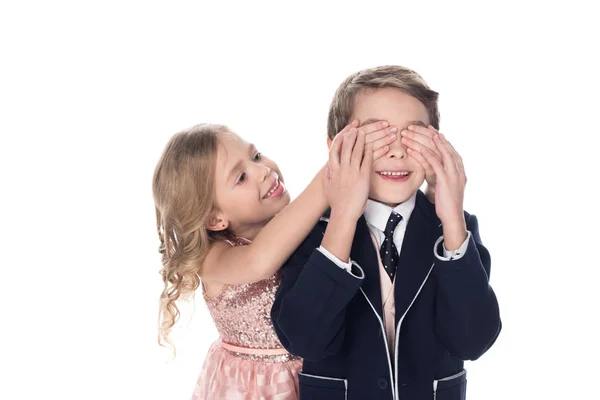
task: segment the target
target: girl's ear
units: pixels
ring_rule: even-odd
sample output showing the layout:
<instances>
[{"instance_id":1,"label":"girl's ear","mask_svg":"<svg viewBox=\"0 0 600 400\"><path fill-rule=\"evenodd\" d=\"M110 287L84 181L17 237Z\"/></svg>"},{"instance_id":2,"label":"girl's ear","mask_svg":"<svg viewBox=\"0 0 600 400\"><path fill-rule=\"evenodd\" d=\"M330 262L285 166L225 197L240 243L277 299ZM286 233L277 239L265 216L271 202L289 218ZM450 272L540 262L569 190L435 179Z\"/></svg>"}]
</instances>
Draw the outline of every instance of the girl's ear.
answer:
<instances>
[{"instance_id":1,"label":"girl's ear","mask_svg":"<svg viewBox=\"0 0 600 400\"><path fill-rule=\"evenodd\" d=\"M229 221L225 219L224 215L223 215L219 214L209 217L206 223L206 226L208 230L215 231L215 232L222 231L228 228L229 224Z\"/></svg>"},{"instance_id":2,"label":"girl's ear","mask_svg":"<svg viewBox=\"0 0 600 400\"><path fill-rule=\"evenodd\" d=\"M331 149L332 140L328 138L327 141L328 150L330 147Z\"/></svg>"}]
</instances>

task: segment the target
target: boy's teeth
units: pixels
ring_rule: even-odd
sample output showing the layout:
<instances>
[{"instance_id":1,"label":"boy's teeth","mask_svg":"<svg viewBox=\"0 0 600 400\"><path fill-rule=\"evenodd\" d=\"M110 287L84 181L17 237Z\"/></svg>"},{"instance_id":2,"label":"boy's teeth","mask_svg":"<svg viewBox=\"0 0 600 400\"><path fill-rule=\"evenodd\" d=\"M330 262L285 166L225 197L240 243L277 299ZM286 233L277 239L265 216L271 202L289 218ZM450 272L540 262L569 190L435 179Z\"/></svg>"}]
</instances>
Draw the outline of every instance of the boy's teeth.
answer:
<instances>
[{"instance_id":1,"label":"boy's teeth","mask_svg":"<svg viewBox=\"0 0 600 400\"><path fill-rule=\"evenodd\" d=\"M380 173L381 175L392 176L405 176L409 174L409 172L407 171L397 172L381 171Z\"/></svg>"},{"instance_id":2,"label":"boy's teeth","mask_svg":"<svg viewBox=\"0 0 600 400\"><path fill-rule=\"evenodd\" d=\"M279 181L277 179L275 186L269 191L265 197L266 198L267 198L277 189L279 185Z\"/></svg>"}]
</instances>

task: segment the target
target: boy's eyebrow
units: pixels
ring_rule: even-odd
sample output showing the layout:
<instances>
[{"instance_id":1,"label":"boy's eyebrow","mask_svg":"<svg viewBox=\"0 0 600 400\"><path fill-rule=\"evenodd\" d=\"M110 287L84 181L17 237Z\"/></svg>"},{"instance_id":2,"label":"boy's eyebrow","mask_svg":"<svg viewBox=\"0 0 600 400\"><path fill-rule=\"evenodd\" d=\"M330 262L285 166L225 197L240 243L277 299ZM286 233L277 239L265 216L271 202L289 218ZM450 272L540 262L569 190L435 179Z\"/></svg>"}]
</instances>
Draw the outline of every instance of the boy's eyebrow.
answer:
<instances>
[{"instance_id":1,"label":"boy's eyebrow","mask_svg":"<svg viewBox=\"0 0 600 400\"><path fill-rule=\"evenodd\" d=\"M364 121L361 121L359 127L376 122L382 121L381 119L371 118L368 119Z\"/></svg>"},{"instance_id":2,"label":"boy's eyebrow","mask_svg":"<svg viewBox=\"0 0 600 400\"><path fill-rule=\"evenodd\" d=\"M373 118L369 118L364 121L363 120L359 126L359 127L369 124L381 121L385 121L384 120ZM416 125L421 126L427 128L427 126L424 122L420 121L410 121L409 120L408 125Z\"/></svg>"},{"instance_id":3,"label":"boy's eyebrow","mask_svg":"<svg viewBox=\"0 0 600 400\"><path fill-rule=\"evenodd\" d=\"M409 121L409 126L412 125L416 125L421 126L426 128L428 127L424 122L420 121Z\"/></svg>"}]
</instances>

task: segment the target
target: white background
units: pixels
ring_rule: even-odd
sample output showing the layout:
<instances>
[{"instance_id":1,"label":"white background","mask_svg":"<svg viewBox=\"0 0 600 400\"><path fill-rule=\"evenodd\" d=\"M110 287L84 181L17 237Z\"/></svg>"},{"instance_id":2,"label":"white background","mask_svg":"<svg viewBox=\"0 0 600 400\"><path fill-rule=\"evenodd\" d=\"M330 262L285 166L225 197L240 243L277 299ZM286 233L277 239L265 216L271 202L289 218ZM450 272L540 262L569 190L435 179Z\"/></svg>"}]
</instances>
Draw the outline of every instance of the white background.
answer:
<instances>
[{"instance_id":1,"label":"white background","mask_svg":"<svg viewBox=\"0 0 600 400\"><path fill-rule=\"evenodd\" d=\"M226 123L278 162L295 198L326 158L325 130L328 105L337 86L347 75L362 68L396 63L416 69L440 95L441 129L464 157L468 178L465 208L479 217L482 238L492 253L492 282L499 299L504 328L495 346L477 362L469 364L469 399L597 399L598 359L598 191L598 20L588 2L386 2L259 2L5 1L0 6L0 67L1 281L0 399L188 399L207 349L217 334L200 298L193 319L190 306L178 335L178 357L171 363L156 344L157 301L161 288L151 187L153 168L170 135L197 122Z\"/></svg>"}]
</instances>

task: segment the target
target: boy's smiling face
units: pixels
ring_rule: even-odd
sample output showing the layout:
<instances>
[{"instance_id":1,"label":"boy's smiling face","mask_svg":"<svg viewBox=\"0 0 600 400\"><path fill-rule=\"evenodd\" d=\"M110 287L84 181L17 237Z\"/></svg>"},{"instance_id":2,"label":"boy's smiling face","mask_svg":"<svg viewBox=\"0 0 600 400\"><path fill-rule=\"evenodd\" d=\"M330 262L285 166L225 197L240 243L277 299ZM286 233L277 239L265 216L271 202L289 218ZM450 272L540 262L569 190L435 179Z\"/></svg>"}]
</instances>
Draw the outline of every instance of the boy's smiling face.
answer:
<instances>
[{"instance_id":1,"label":"boy's smiling face","mask_svg":"<svg viewBox=\"0 0 600 400\"><path fill-rule=\"evenodd\" d=\"M394 207L410 198L420 187L424 181L424 171L420 164L413 158L408 156L407 149L399 139L391 143L389 153L374 162L371 180L369 198ZM417 99L396 88L384 88L380 89L359 92L355 98L353 114L350 120L359 119L362 125L378 120L385 120L392 126L396 126L399 132L411 125L421 125L426 126L430 124L428 112L424 105Z\"/></svg>"}]
</instances>

